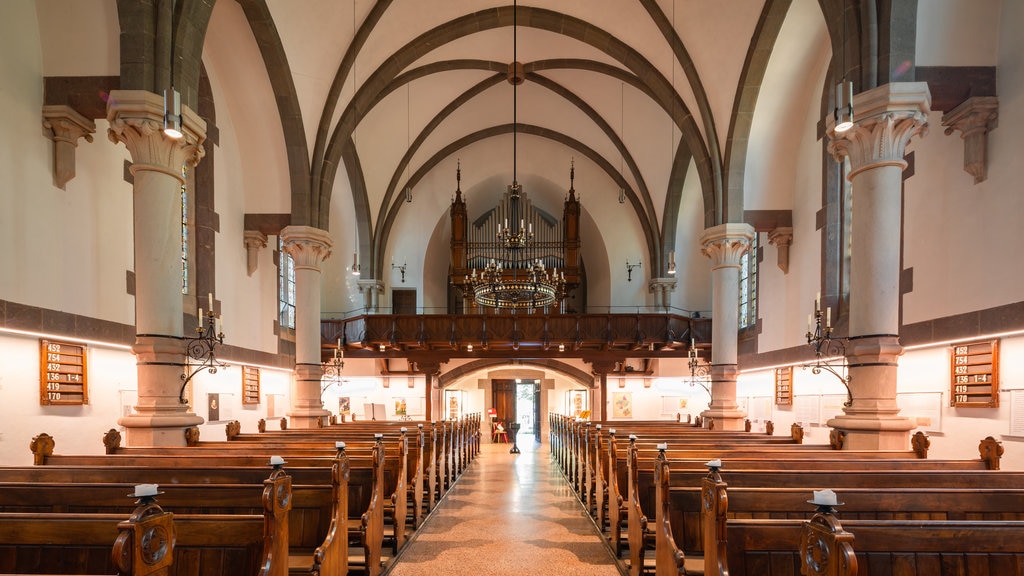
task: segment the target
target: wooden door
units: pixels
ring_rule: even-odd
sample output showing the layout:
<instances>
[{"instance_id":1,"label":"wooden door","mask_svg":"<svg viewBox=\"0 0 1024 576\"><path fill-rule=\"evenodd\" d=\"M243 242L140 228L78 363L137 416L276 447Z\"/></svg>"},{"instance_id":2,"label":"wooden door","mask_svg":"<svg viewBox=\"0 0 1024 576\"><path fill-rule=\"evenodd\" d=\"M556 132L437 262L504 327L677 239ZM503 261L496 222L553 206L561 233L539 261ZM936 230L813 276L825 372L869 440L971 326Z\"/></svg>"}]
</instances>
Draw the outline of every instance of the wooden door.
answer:
<instances>
[{"instance_id":1,"label":"wooden door","mask_svg":"<svg viewBox=\"0 0 1024 576\"><path fill-rule=\"evenodd\" d=\"M516 387L516 383L514 379L496 379L492 381L492 406L496 411L496 420L502 423L506 430L510 430L509 425L516 420L516 404L515 399Z\"/></svg>"},{"instance_id":2,"label":"wooden door","mask_svg":"<svg viewBox=\"0 0 1024 576\"><path fill-rule=\"evenodd\" d=\"M416 314L416 289L393 289L391 294L392 308L392 313L397 315L402 314L409 315Z\"/></svg>"}]
</instances>

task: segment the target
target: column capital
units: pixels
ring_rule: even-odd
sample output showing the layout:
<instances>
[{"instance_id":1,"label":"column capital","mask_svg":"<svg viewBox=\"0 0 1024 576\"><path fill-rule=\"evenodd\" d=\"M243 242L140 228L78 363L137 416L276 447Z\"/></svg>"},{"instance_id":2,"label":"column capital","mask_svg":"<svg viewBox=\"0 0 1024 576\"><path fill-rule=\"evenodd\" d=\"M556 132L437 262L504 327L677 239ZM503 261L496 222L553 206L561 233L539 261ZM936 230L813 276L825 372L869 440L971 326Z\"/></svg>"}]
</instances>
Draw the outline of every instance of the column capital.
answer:
<instances>
[{"instance_id":1,"label":"column capital","mask_svg":"<svg viewBox=\"0 0 1024 576\"><path fill-rule=\"evenodd\" d=\"M670 278L653 278L649 280L648 287L650 293L654 293L656 290L660 289L666 292L673 292L677 285L677 279L669 277Z\"/></svg>"},{"instance_id":2,"label":"column capital","mask_svg":"<svg viewBox=\"0 0 1024 576\"><path fill-rule=\"evenodd\" d=\"M163 134L164 105L163 96L144 90L115 90L110 93L107 106L108 138L116 144L124 142L132 157L131 173L143 170L162 172L183 181L182 167L187 161L191 167L197 165L205 153L203 146L206 136L206 123L190 108L182 105L182 139L172 139Z\"/></svg>"},{"instance_id":3,"label":"column capital","mask_svg":"<svg viewBox=\"0 0 1024 576\"><path fill-rule=\"evenodd\" d=\"M257 230L243 230L243 240L247 255L247 275L251 277L258 267L258 250L266 247L268 240L267 235Z\"/></svg>"},{"instance_id":4,"label":"column capital","mask_svg":"<svg viewBox=\"0 0 1024 576\"><path fill-rule=\"evenodd\" d=\"M283 241L283 248L288 255L292 257L295 263L296 269L310 269L320 272L320 263L329 258L333 244L329 234L325 231L318 228L306 226L288 226L281 230L281 237Z\"/></svg>"},{"instance_id":5,"label":"column capital","mask_svg":"<svg viewBox=\"0 0 1024 576\"><path fill-rule=\"evenodd\" d=\"M768 238L769 244L777 246L777 265L784 273L788 273L789 263L789 248L792 243L793 237L793 227L776 227L768 233Z\"/></svg>"},{"instance_id":6,"label":"column capital","mask_svg":"<svg viewBox=\"0 0 1024 576\"><path fill-rule=\"evenodd\" d=\"M384 282L378 279L369 278L365 279L358 279L357 284L362 291L374 291L383 292L384 288Z\"/></svg>"},{"instance_id":7,"label":"column capital","mask_svg":"<svg viewBox=\"0 0 1024 576\"><path fill-rule=\"evenodd\" d=\"M754 238L754 228L747 223L727 223L705 229L701 237L701 253L712 260L712 270L725 267L739 267L741 263L741 258L748 250Z\"/></svg>"},{"instance_id":8,"label":"column capital","mask_svg":"<svg viewBox=\"0 0 1024 576\"><path fill-rule=\"evenodd\" d=\"M850 179L859 172L881 166L897 166L903 169L906 165L904 158L906 146L914 135L926 135L928 125L927 118L930 111L931 100L927 82L893 82L855 95L853 103L855 123L852 129L842 133L835 132L835 120L830 116L826 125L829 141L828 150L838 162L849 156L852 171L846 176Z\"/></svg>"}]
</instances>

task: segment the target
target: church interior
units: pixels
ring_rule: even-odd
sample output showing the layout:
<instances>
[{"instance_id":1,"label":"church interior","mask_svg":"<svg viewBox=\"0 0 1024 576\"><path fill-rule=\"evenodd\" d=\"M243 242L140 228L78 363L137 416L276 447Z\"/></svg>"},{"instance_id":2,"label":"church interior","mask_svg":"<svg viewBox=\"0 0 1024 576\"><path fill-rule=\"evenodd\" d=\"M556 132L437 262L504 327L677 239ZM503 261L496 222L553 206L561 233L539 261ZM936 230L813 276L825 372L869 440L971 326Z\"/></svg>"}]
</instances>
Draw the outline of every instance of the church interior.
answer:
<instances>
[{"instance_id":1,"label":"church interior","mask_svg":"<svg viewBox=\"0 0 1024 576\"><path fill-rule=\"evenodd\" d=\"M675 423L706 431L777 435L839 451L910 451L925 442L928 460L976 460L997 449L1003 471L1024 471L1024 269L1011 259L1024 240L1024 200L1013 172L1024 146L1024 4L1016 0L329 0L6 0L0 8L0 175L0 228L4 274L0 278L0 455L8 465L31 466L37 436L52 437L57 454L101 455L111 432L127 447L180 447L239 434L379 424L472 423L481 442L547 452L572 480L572 466L558 449L590 422L624 430Z\"/></svg>"}]
</instances>

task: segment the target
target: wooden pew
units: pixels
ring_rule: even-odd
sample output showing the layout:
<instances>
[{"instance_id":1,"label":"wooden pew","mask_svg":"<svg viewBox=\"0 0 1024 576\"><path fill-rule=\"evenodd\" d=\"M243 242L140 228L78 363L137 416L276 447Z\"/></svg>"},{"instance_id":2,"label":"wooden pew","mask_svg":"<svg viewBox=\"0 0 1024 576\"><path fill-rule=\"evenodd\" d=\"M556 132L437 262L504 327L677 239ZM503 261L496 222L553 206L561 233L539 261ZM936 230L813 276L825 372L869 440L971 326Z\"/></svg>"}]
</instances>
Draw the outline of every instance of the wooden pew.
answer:
<instances>
[{"instance_id":1,"label":"wooden pew","mask_svg":"<svg viewBox=\"0 0 1024 576\"><path fill-rule=\"evenodd\" d=\"M202 515L174 514L164 511L150 498L143 498L126 521L123 514L99 513L0 513L0 572L70 574L93 573L186 576L212 576L224 574L230 565L232 574L260 576L285 576L288 572L288 525L287 516L291 501L290 477L278 469L265 482L262 492L262 514L246 515L206 514ZM60 554L54 554L55 546L60 546Z\"/></svg>"},{"instance_id":2,"label":"wooden pew","mask_svg":"<svg viewBox=\"0 0 1024 576\"><path fill-rule=\"evenodd\" d=\"M807 574L1024 574L1024 520L855 519L843 521L843 527L853 535L852 551L859 557L860 570L846 562L844 572L824 572L817 568ZM816 544L807 549L808 531L801 532L806 521L789 518L733 518L736 490L725 486L718 471L714 470L703 481L701 500L709 505L703 507L705 574L755 575L796 574L808 549L817 556L825 552ZM928 487L915 490L875 488L865 502L862 493L861 506L872 510L851 510L851 515L887 515L881 505L897 503L909 504L916 514L927 516L944 515L1024 517L1024 489L1002 490L1003 499L993 505L984 496L971 500L970 489L958 494L940 490L934 495L926 495ZM844 546L830 544L828 551L843 555L834 558L850 558L850 550ZM852 500L845 495L856 493L852 489L837 490L842 500ZM760 500L775 498L780 495L761 493ZM851 543L848 537L837 532L839 542ZM1012 502L1011 510L999 511L999 506ZM870 506L870 496L879 499L879 506ZM819 539L827 526L816 525ZM803 498L811 495L811 490L805 490ZM972 503L980 509L971 511ZM989 473L993 478L1001 473ZM804 514L810 513L805 504Z\"/></svg>"}]
</instances>

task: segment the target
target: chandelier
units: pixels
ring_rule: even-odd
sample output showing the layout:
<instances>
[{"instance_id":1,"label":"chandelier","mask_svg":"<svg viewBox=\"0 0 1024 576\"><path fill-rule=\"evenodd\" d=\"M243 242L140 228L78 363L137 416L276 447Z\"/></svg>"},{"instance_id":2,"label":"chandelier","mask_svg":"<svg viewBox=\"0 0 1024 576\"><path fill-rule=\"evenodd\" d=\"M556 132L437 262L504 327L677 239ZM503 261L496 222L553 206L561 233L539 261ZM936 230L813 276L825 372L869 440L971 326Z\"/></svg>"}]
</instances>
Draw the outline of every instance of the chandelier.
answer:
<instances>
[{"instance_id":1,"label":"chandelier","mask_svg":"<svg viewBox=\"0 0 1024 576\"><path fill-rule=\"evenodd\" d=\"M477 304L498 309L529 309L549 306L562 300L565 294L565 276L554 267L550 272L545 268L541 259L532 259L525 255L532 254L533 226L520 217L519 205L522 189L517 180L517 102L516 98L517 88L525 79L522 64L517 61L516 9L514 4L513 43L513 62L509 65L508 80L513 86L513 182L508 188L510 212L512 223L510 228L508 219L495 235L495 240L502 254L500 258L492 258L480 273L474 268L471 275L466 276L465 282L471 289Z\"/></svg>"}]
</instances>

